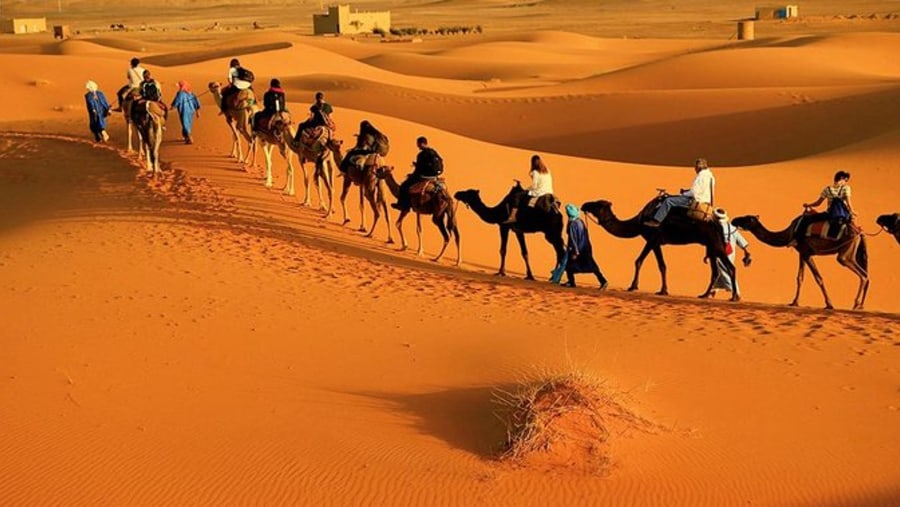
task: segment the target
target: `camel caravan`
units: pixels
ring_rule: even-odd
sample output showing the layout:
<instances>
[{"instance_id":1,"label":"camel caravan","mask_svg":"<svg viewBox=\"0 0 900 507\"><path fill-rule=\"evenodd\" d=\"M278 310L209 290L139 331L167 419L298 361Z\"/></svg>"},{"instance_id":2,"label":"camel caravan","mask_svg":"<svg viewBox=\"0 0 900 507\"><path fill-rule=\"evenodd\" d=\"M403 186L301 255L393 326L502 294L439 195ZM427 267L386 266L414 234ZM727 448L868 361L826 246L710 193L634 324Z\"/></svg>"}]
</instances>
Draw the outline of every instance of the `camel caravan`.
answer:
<instances>
[{"instance_id":1,"label":"camel caravan","mask_svg":"<svg viewBox=\"0 0 900 507\"><path fill-rule=\"evenodd\" d=\"M346 199L352 186L358 187L360 230L370 239L383 216L387 233L387 243L393 243L388 198L397 199L390 205L400 213L396 223L402 250L409 248L402 224L409 213L416 213L417 257L424 254L421 217L428 214L444 240L435 262L440 262L452 238L457 250L456 267L462 264L457 208L461 202L486 224L497 226L500 237L500 263L497 275L506 276L506 255L510 232L515 235L525 265L527 281L536 279L529 260L526 235L540 232L553 249L556 261L549 280L558 283L565 272L568 286L574 286L574 273L595 273L603 289L608 285L592 256L588 232L580 215L590 219L615 238L642 238L645 244L637 258L629 291L638 291L641 268L646 257L653 252L662 281L657 295L669 295L663 245L703 245L710 270L709 284L699 298L714 297L719 290L730 292L732 302L741 300L736 267L736 249L744 249L743 266L750 267L751 257L742 230L769 246L794 248L799 262L795 295L790 304L796 307L807 267L822 291L826 309L834 308L813 257L832 256L860 279L853 309L863 310L869 286L867 236L854 220L848 172L838 170L833 184L826 187L815 202L804 204L804 212L779 231L769 231L755 215L728 218L726 210L714 206L715 179L705 159L695 160L695 178L690 188L671 195L663 189L629 219L620 219L613 211L613 203L607 200L586 201L580 208L570 204L564 208L552 190L552 175L538 154L531 157L531 186L525 187L518 180L496 206L487 205L476 188L451 193L443 176L443 160L423 136L417 139L418 152L413 172L400 182L386 160L390 146L388 137L367 120L361 121L354 145L344 154L342 141L334 137L333 109L318 92L305 120L295 126L279 79L272 79L260 105L252 86L254 75L232 58L226 83L211 81L207 86L233 136L230 156L248 168L256 166L257 150L263 149L266 188L273 188L273 155L276 148L286 163L285 195L295 196L293 154L297 155L304 178L305 194L302 205L311 206L310 179L307 163L312 163L319 210L327 220L334 212L335 177L343 177L340 199L344 225L349 223ZM133 137L137 136L138 155L146 158L146 168L151 177L160 174L159 149L168 113L158 85L135 57L128 72L128 84L117 92L118 106L126 121L128 152L134 152ZM172 105L179 111L185 143L191 144L190 125L200 105L187 84L179 81L179 93ZM900 213L880 215L876 223L900 242ZM105 143L105 123L91 130ZM366 203L374 215L371 227L366 226ZM815 211L823 202L828 204L824 212ZM96 110L97 90L92 90Z\"/></svg>"}]
</instances>

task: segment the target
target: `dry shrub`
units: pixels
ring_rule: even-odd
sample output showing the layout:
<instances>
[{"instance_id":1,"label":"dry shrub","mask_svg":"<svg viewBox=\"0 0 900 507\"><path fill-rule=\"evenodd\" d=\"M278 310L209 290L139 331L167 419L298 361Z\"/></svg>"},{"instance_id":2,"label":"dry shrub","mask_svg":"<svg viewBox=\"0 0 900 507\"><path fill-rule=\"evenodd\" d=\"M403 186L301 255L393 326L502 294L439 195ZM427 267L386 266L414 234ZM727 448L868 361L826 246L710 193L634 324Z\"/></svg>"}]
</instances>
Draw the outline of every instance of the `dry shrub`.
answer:
<instances>
[{"instance_id":1,"label":"dry shrub","mask_svg":"<svg viewBox=\"0 0 900 507\"><path fill-rule=\"evenodd\" d=\"M660 427L623 406L625 395L615 391L603 382L578 372L563 375L543 376L537 380L523 382L516 392L495 391L493 400L504 408L496 414L507 425L507 440L500 459L516 466L543 469L565 468L579 470L593 474L607 474L613 464L612 453L615 439L634 432L655 433Z\"/></svg>"}]
</instances>

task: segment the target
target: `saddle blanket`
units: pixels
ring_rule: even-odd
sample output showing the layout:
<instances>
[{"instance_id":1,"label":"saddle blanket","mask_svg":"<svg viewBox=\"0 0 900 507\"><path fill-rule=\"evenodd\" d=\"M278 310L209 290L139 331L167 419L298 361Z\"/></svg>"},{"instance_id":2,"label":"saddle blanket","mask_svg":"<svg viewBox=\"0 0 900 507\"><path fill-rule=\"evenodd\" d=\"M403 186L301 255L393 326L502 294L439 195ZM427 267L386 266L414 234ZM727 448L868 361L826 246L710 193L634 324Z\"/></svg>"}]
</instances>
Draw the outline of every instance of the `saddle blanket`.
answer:
<instances>
[{"instance_id":1,"label":"saddle blanket","mask_svg":"<svg viewBox=\"0 0 900 507\"><path fill-rule=\"evenodd\" d=\"M847 224L833 224L827 221L817 222L809 225L805 235L808 237L825 239L830 240L839 240L847 236L848 228Z\"/></svg>"}]
</instances>

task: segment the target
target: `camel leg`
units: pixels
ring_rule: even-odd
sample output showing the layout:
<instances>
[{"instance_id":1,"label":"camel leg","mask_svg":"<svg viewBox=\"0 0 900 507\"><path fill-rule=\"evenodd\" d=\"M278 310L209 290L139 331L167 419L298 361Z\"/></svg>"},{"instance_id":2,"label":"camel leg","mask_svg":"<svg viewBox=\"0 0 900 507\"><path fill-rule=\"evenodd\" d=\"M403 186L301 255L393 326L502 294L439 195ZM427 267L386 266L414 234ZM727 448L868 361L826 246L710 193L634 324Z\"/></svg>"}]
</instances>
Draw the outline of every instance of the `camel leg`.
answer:
<instances>
[{"instance_id":1,"label":"camel leg","mask_svg":"<svg viewBox=\"0 0 900 507\"><path fill-rule=\"evenodd\" d=\"M359 209L361 216L361 223L357 231L364 232L368 231L365 225L364 198L364 192L363 187L366 182L362 182L359 187Z\"/></svg>"},{"instance_id":2,"label":"camel leg","mask_svg":"<svg viewBox=\"0 0 900 507\"><path fill-rule=\"evenodd\" d=\"M505 264L509 234L510 228L507 226L500 226L500 237L501 241L500 250L501 262L499 270L496 274L498 276L506 276Z\"/></svg>"},{"instance_id":3,"label":"camel leg","mask_svg":"<svg viewBox=\"0 0 900 507\"><path fill-rule=\"evenodd\" d=\"M321 180L325 179L325 163L322 157L318 157L316 162L315 171L315 183L319 205L319 211L325 212L327 209L325 205L322 197L321 184Z\"/></svg>"},{"instance_id":4,"label":"camel leg","mask_svg":"<svg viewBox=\"0 0 900 507\"><path fill-rule=\"evenodd\" d=\"M833 306L829 296L826 290L823 279L819 271L813 258L809 257L805 260L810 269L813 275L816 282L819 286L823 294L826 304L825 309L833 309Z\"/></svg>"},{"instance_id":5,"label":"camel leg","mask_svg":"<svg viewBox=\"0 0 900 507\"><path fill-rule=\"evenodd\" d=\"M849 248L838 255L837 259L840 264L853 272L860 280L857 293L854 300L854 310L860 310L864 309L864 302L866 297L869 284L869 280L866 272L854 259L860 245L856 244L853 248Z\"/></svg>"},{"instance_id":6,"label":"camel leg","mask_svg":"<svg viewBox=\"0 0 900 507\"><path fill-rule=\"evenodd\" d=\"M325 212L325 219L334 213L334 208L333 203L334 197L333 174L334 169L333 162L327 162L327 169L323 176L323 179L326 187L326 191L328 198L328 206Z\"/></svg>"},{"instance_id":7,"label":"camel leg","mask_svg":"<svg viewBox=\"0 0 900 507\"><path fill-rule=\"evenodd\" d=\"M416 229L418 244L416 257L421 257L423 253L424 248L422 238L421 214L416 213Z\"/></svg>"},{"instance_id":8,"label":"camel leg","mask_svg":"<svg viewBox=\"0 0 900 507\"><path fill-rule=\"evenodd\" d=\"M655 257L657 261L659 271L661 276L662 284L661 288L657 295L668 295L667 282L667 270L660 244L656 244L653 248L653 252Z\"/></svg>"},{"instance_id":9,"label":"camel leg","mask_svg":"<svg viewBox=\"0 0 900 507\"><path fill-rule=\"evenodd\" d=\"M409 212L409 210L402 210L400 214L396 223L396 227L398 230L400 235L401 245L400 251L404 251L408 249L408 244L406 239L404 233L402 225L405 218Z\"/></svg>"},{"instance_id":10,"label":"camel leg","mask_svg":"<svg viewBox=\"0 0 900 507\"><path fill-rule=\"evenodd\" d=\"M343 214L343 218L342 225L347 225L350 221L348 215L348 211L346 201L347 196L352 183L348 175L343 179L342 190L340 198Z\"/></svg>"},{"instance_id":11,"label":"camel leg","mask_svg":"<svg viewBox=\"0 0 900 507\"><path fill-rule=\"evenodd\" d=\"M265 160L265 187L270 190L273 186L272 169L272 153L274 146L265 142L264 141L262 148Z\"/></svg>"},{"instance_id":12,"label":"camel leg","mask_svg":"<svg viewBox=\"0 0 900 507\"><path fill-rule=\"evenodd\" d=\"M232 122L229 122L228 125L232 132L233 140L232 151L230 156L233 158L238 159L238 155L240 150L240 145L239 136L236 125Z\"/></svg>"},{"instance_id":13,"label":"camel leg","mask_svg":"<svg viewBox=\"0 0 900 507\"><path fill-rule=\"evenodd\" d=\"M287 149L283 144L280 149L287 162L287 169L285 186L283 192L284 195L293 196L295 195L294 168L292 162L293 152Z\"/></svg>"},{"instance_id":14,"label":"camel leg","mask_svg":"<svg viewBox=\"0 0 900 507\"><path fill-rule=\"evenodd\" d=\"M134 151L132 142L133 132L133 124L129 121L126 120L127 147L127 153L131 153Z\"/></svg>"},{"instance_id":15,"label":"camel leg","mask_svg":"<svg viewBox=\"0 0 900 507\"><path fill-rule=\"evenodd\" d=\"M526 267L526 280L535 280L531 269L528 255L527 246L524 233L518 231L514 231L519 244L521 253Z\"/></svg>"},{"instance_id":16,"label":"camel leg","mask_svg":"<svg viewBox=\"0 0 900 507\"><path fill-rule=\"evenodd\" d=\"M384 214L387 232L387 237L386 244L394 244L391 230L389 212L386 200L384 198L384 194L381 180L376 180L376 201L378 206L383 210ZM373 231L375 227L373 223Z\"/></svg>"},{"instance_id":17,"label":"camel leg","mask_svg":"<svg viewBox=\"0 0 900 507\"><path fill-rule=\"evenodd\" d=\"M373 224L371 228L366 235L367 239L373 237L377 224L380 219L381 214L376 197L374 192L370 191L366 193L366 199L369 203L372 209L374 218L373 219Z\"/></svg>"},{"instance_id":18,"label":"camel leg","mask_svg":"<svg viewBox=\"0 0 900 507\"><path fill-rule=\"evenodd\" d=\"M432 221L438 228L443 238L443 245L440 252L433 260L435 262L439 262L443 256L449 244L450 238L450 234L446 225L445 226L444 217L446 215L440 215L436 214L432 216Z\"/></svg>"},{"instance_id":19,"label":"camel leg","mask_svg":"<svg viewBox=\"0 0 900 507\"><path fill-rule=\"evenodd\" d=\"M648 254L654 249L650 242L647 242L638 257L635 261L635 270L634 277L632 283L628 289L628 291L634 291L638 289L638 283L640 271L643 263Z\"/></svg>"},{"instance_id":20,"label":"camel leg","mask_svg":"<svg viewBox=\"0 0 900 507\"><path fill-rule=\"evenodd\" d=\"M796 288L795 297L789 305L795 307L799 305L799 300L802 284L804 280L805 272L805 266L806 262L804 257L801 253L798 257L799 259L799 264L797 276L796 281Z\"/></svg>"},{"instance_id":21,"label":"camel leg","mask_svg":"<svg viewBox=\"0 0 900 507\"><path fill-rule=\"evenodd\" d=\"M455 265L456 267L460 267L462 263L461 242L460 232L459 231L455 213L451 211L449 214L448 222L450 231L453 233L457 250L457 261Z\"/></svg>"}]
</instances>

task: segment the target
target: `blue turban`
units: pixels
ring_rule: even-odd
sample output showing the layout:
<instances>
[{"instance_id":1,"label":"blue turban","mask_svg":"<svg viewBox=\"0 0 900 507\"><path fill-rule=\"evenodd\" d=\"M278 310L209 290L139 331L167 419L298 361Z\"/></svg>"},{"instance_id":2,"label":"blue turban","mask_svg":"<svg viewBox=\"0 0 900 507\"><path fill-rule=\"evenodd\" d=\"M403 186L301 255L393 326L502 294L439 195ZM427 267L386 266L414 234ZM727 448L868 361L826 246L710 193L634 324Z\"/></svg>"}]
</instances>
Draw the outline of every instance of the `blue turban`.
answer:
<instances>
[{"instance_id":1,"label":"blue turban","mask_svg":"<svg viewBox=\"0 0 900 507\"><path fill-rule=\"evenodd\" d=\"M580 212L578 208L574 204L568 203L565 208L566 212L570 219L575 219L579 217L580 216Z\"/></svg>"}]
</instances>

